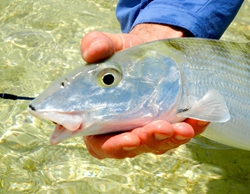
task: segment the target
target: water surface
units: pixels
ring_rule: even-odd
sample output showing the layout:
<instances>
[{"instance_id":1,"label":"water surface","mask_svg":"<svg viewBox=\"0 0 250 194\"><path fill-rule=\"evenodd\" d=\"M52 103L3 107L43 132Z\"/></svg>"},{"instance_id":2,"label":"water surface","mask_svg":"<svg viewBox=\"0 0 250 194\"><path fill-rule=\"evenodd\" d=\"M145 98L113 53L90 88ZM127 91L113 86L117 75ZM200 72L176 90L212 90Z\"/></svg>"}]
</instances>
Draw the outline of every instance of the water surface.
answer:
<instances>
[{"instance_id":1,"label":"water surface","mask_svg":"<svg viewBox=\"0 0 250 194\"><path fill-rule=\"evenodd\" d=\"M33 118L26 110L28 102L4 100L0 100L0 193L9 193L70 194L78 193L91 194L106 193L110 194L125 193L133 194L144 193L157 194L166 193L170 194L205 193L215 194L228 193L234 194L245 193L250 193L250 152L231 148L215 143L202 137L197 137L194 141L160 156L145 154L132 159L116 160L111 159L97 160L89 155L81 138L74 138L55 146L49 146L49 137L54 127L51 123ZM0 92L5 92L29 96L36 96L40 93L55 79L72 69L84 63L80 55L80 41L83 35L92 30L99 30L109 32L121 32L115 14L116 0L76 0L72 1L68 0L0 0ZM244 2L244 4L236 18L224 35L221 39L243 42L250 41L250 0Z\"/></svg>"}]
</instances>

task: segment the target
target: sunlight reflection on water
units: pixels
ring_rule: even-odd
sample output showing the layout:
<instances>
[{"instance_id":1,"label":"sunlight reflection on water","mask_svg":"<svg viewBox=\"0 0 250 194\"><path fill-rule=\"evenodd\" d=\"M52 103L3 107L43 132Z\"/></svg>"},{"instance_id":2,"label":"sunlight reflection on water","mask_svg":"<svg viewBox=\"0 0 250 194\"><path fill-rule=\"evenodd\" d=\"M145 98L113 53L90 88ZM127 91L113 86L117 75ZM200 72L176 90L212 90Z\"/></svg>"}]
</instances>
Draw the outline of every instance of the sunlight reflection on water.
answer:
<instances>
[{"instance_id":1,"label":"sunlight reflection on water","mask_svg":"<svg viewBox=\"0 0 250 194\"><path fill-rule=\"evenodd\" d=\"M147 193L200 193L250 193L250 183L249 179L250 167L250 152L229 148L212 142L204 138L200 137L193 142L160 156L145 154L132 159L116 160L97 160L89 155L81 138L70 139L56 146L49 146L49 136L53 129L53 124L33 118L26 110L28 102L0 100L0 183L0 193L68 193ZM0 91L28 96L36 96L40 93L55 79L77 66L83 64L80 54L79 47L82 36L92 30L98 30L110 32L120 32L118 23L115 17L116 0L105 0L95 1L91 0L85 1L78 0L74 1L42 0L35 1L11 0L0 0L0 27L0 78L1 82ZM223 39L246 42L250 40L250 1L247 0L234 22L224 35Z\"/></svg>"}]
</instances>

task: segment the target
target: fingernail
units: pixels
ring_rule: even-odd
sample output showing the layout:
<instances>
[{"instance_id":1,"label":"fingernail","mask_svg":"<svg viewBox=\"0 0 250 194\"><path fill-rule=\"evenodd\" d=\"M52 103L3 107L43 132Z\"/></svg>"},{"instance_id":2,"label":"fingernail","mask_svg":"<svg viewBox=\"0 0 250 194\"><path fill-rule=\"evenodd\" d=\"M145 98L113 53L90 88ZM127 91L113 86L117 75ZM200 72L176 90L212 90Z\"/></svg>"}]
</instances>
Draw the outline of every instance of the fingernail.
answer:
<instances>
[{"instance_id":1,"label":"fingernail","mask_svg":"<svg viewBox=\"0 0 250 194\"><path fill-rule=\"evenodd\" d=\"M175 135L175 139L180 140L185 140L190 138L183 136L179 135Z\"/></svg>"},{"instance_id":2,"label":"fingernail","mask_svg":"<svg viewBox=\"0 0 250 194\"><path fill-rule=\"evenodd\" d=\"M163 140L169 138L169 136L168 135L160 134L156 133L155 135L154 133L154 138L157 140Z\"/></svg>"},{"instance_id":3,"label":"fingernail","mask_svg":"<svg viewBox=\"0 0 250 194\"><path fill-rule=\"evenodd\" d=\"M204 126L210 123L206 121L199 121L198 120L197 125Z\"/></svg>"},{"instance_id":4,"label":"fingernail","mask_svg":"<svg viewBox=\"0 0 250 194\"><path fill-rule=\"evenodd\" d=\"M122 147L122 149L126 151L130 151L136 149L138 147Z\"/></svg>"}]
</instances>

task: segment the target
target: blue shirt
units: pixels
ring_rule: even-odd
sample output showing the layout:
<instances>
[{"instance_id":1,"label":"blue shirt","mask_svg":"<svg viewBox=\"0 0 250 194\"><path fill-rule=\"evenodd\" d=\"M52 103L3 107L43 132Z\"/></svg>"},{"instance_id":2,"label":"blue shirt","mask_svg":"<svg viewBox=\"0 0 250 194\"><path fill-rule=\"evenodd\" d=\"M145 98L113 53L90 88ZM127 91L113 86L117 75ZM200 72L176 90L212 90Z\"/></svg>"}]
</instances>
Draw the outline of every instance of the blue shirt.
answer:
<instances>
[{"instance_id":1,"label":"blue shirt","mask_svg":"<svg viewBox=\"0 0 250 194\"><path fill-rule=\"evenodd\" d=\"M123 32L126 33L130 32L135 25L142 23L157 23L170 25L180 27L185 29L192 33L196 37L219 39L223 33L232 21L236 15L240 7L244 0L171 0L119 0L117 7L116 14L121 26Z\"/></svg>"}]
</instances>

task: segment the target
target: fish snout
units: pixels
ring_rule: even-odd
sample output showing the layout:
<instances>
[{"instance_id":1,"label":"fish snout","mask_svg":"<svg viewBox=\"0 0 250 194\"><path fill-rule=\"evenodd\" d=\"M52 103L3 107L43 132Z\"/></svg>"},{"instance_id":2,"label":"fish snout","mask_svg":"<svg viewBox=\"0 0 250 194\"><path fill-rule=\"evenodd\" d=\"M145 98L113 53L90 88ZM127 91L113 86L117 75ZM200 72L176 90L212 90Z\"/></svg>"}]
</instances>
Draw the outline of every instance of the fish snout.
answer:
<instances>
[{"instance_id":1,"label":"fish snout","mask_svg":"<svg viewBox=\"0 0 250 194\"><path fill-rule=\"evenodd\" d=\"M34 116L38 118L48 120L53 122L54 123L64 127L68 130L71 131L75 131L79 129L79 128L83 126L83 114L78 112L63 112L51 110L39 110L34 106L31 103L28 108L28 111Z\"/></svg>"}]
</instances>

